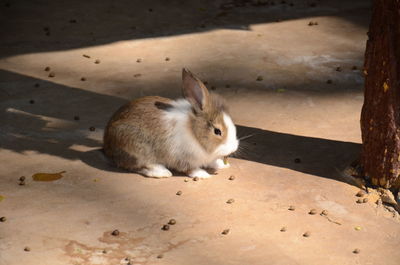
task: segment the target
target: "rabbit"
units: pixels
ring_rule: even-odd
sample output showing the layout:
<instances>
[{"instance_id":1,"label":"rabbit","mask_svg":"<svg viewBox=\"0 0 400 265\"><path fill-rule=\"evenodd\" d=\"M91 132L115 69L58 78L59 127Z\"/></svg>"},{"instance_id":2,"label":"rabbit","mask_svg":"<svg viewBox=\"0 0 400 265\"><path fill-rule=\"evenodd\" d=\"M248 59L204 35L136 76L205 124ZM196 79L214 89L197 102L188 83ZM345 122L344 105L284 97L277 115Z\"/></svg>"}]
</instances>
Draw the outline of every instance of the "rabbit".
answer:
<instances>
[{"instance_id":1,"label":"rabbit","mask_svg":"<svg viewBox=\"0 0 400 265\"><path fill-rule=\"evenodd\" d=\"M182 84L183 99L174 100L156 96L148 96L134 100L118 109L109 120L104 133L104 153L115 163L117 167L136 172L148 177L160 178L173 176L170 169L186 174L190 177L209 178L210 174L204 169L219 169L229 167L229 164L224 163L223 158L236 151L239 145L239 141L236 135L236 128L229 114L225 102L217 95L209 92L204 84L188 70L183 67L182 74L183 86Z\"/></svg>"}]
</instances>

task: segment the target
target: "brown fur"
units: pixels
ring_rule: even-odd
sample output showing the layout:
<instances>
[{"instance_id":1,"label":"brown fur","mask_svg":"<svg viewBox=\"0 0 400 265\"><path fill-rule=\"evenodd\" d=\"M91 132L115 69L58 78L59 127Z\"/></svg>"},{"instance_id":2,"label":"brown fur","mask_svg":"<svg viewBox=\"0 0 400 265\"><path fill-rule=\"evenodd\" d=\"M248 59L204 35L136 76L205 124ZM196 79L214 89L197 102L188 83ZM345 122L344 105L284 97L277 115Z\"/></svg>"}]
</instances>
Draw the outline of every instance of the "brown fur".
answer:
<instances>
[{"instance_id":1,"label":"brown fur","mask_svg":"<svg viewBox=\"0 0 400 265\"><path fill-rule=\"evenodd\" d=\"M172 156L170 151L173 146L170 146L171 138L175 124L168 123L163 119L165 112L174 107L171 99L155 97L146 97L135 100L121 107L111 118L106 127L104 135L104 149L105 153L118 167L133 171L141 169L152 164L161 164L169 168L184 172L200 167L200 164L195 165L188 162L196 160L196 156L192 153L184 154L184 159L179 159ZM183 93L185 97L192 105L192 112L188 113L189 117L188 128L192 132L194 137L203 148L207 154L211 154L227 137L227 129L223 120L223 112L227 113L224 102L216 95L208 93L207 89L202 82L188 71L183 69ZM221 135L216 135L214 132L215 127L221 130Z\"/></svg>"}]
</instances>

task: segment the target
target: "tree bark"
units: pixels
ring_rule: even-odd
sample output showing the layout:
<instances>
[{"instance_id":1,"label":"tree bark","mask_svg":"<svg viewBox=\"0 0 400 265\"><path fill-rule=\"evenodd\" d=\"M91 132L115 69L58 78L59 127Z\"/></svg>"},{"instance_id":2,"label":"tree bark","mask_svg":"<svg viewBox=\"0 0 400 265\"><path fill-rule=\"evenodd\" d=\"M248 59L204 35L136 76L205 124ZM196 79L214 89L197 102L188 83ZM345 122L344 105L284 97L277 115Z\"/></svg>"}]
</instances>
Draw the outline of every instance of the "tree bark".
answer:
<instances>
[{"instance_id":1,"label":"tree bark","mask_svg":"<svg viewBox=\"0 0 400 265\"><path fill-rule=\"evenodd\" d=\"M361 114L362 150L360 162L363 173L373 184L381 187L399 189L400 185L400 88L400 0L374 0L373 5L372 16L368 34L369 38L367 42L364 70L365 80L364 103Z\"/></svg>"}]
</instances>

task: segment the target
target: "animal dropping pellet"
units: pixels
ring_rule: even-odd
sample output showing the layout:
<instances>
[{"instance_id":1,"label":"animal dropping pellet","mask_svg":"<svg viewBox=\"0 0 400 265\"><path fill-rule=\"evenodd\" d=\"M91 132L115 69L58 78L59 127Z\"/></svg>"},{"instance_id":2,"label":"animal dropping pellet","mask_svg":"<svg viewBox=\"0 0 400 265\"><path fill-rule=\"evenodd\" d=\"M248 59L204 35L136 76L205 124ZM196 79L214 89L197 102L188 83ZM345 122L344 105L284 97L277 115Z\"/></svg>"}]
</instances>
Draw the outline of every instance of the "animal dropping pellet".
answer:
<instances>
[{"instance_id":1,"label":"animal dropping pellet","mask_svg":"<svg viewBox=\"0 0 400 265\"><path fill-rule=\"evenodd\" d=\"M0 218L0 222L4 222L8 219L4 216Z\"/></svg>"},{"instance_id":2,"label":"animal dropping pellet","mask_svg":"<svg viewBox=\"0 0 400 265\"><path fill-rule=\"evenodd\" d=\"M170 227L167 223L166 225L163 225L162 230L167 231L171 228Z\"/></svg>"},{"instance_id":3,"label":"animal dropping pellet","mask_svg":"<svg viewBox=\"0 0 400 265\"><path fill-rule=\"evenodd\" d=\"M362 197L367 194L366 193L366 192L367 191L361 190L357 192L356 196L358 197Z\"/></svg>"},{"instance_id":4,"label":"animal dropping pellet","mask_svg":"<svg viewBox=\"0 0 400 265\"><path fill-rule=\"evenodd\" d=\"M222 231L222 234L225 235L229 234L230 230L231 229L226 229Z\"/></svg>"},{"instance_id":5,"label":"animal dropping pellet","mask_svg":"<svg viewBox=\"0 0 400 265\"><path fill-rule=\"evenodd\" d=\"M55 77L55 73L54 72L50 72L48 76L52 78Z\"/></svg>"},{"instance_id":6,"label":"animal dropping pellet","mask_svg":"<svg viewBox=\"0 0 400 265\"><path fill-rule=\"evenodd\" d=\"M100 64L101 61L98 59L97 59L93 62L96 64Z\"/></svg>"},{"instance_id":7,"label":"animal dropping pellet","mask_svg":"<svg viewBox=\"0 0 400 265\"><path fill-rule=\"evenodd\" d=\"M30 247L25 247L24 250L25 252L29 252L31 250Z\"/></svg>"},{"instance_id":8,"label":"animal dropping pellet","mask_svg":"<svg viewBox=\"0 0 400 265\"><path fill-rule=\"evenodd\" d=\"M113 231L112 231L111 235L116 236L118 236L120 234L119 230L115 230Z\"/></svg>"},{"instance_id":9,"label":"animal dropping pellet","mask_svg":"<svg viewBox=\"0 0 400 265\"><path fill-rule=\"evenodd\" d=\"M309 212L310 215L315 215L317 212L317 210L315 209L311 209Z\"/></svg>"},{"instance_id":10,"label":"animal dropping pellet","mask_svg":"<svg viewBox=\"0 0 400 265\"><path fill-rule=\"evenodd\" d=\"M287 230L287 228L285 227L283 227L279 230L282 232L286 232Z\"/></svg>"},{"instance_id":11,"label":"animal dropping pellet","mask_svg":"<svg viewBox=\"0 0 400 265\"><path fill-rule=\"evenodd\" d=\"M81 81L86 81L86 79L87 78L83 77L82 76Z\"/></svg>"},{"instance_id":12,"label":"animal dropping pellet","mask_svg":"<svg viewBox=\"0 0 400 265\"><path fill-rule=\"evenodd\" d=\"M44 71L45 70L46 71L50 71L50 67L49 66L45 67Z\"/></svg>"},{"instance_id":13,"label":"animal dropping pellet","mask_svg":"<svg viewBox=\"0 0 400 265\"><path fill-rule=\"evenodd\" d=\"M194 181L198 181L200 179L198 177L194 177L193 180Z\"/></svg>"},{"instance_id":14,"label":"animal dropping pellet","mask_svg":"<svg viewBox=\"0 0 400 265\"><path fill-rule=\"evenodd\" d=\"M168 223L170 225L175 225L176 224L176 220L174 219L170 219Z\"/></svg>"},{"instance_id":15,"label":"animal dropping pellet","mask_svg":"<svg viewBox=\"0 0 400 265\"><path fill-rule=\"evenodd\" d=\"M141 57L140 59L139 57L136 61L137 63L141 63L142 61Z\"/></svg>"},{"instance_id":16,"label":"animal dropping pellet","mask_svg":"<svg viewBox=\"0 0 400 265\"><path fill-rule=\"evenodd\" d=\"M19 179L19 181L25 181L26 177L25 179L25 176L21 176Z\"/></svg>"},{"instance_id":17,"label":"animal dropping pellet","mask_svg":"<svg viewBox=\"0 0 400 265\"><path fill-rule=\"evenodd\" d=\"M355 202L359 204L364 202L363 201L362 199L361 199L359 199Z\"/></svg>"},{"instance_id":18,"label":"animal dropping pellet","mask_svg":"<svg viewBox=\"0 0 400 265\"><path fill-rule=\"evenodd\" d=\"M180 196L181 194L182 196L182 191L177 191L176 195Z\"/></svg>"},{"instance_id":19,"label":"animal dropping pellet","mask_svg":"<svg viewBox=\"0 0 400 265\"><path fill-rule=\"evenodd\" d=\"M368 198L364 198L363 201L363 203L367 203L368 202Z\"/></svg>"},{"instance_id":20,"label":"animal dropping pellet","mask_svg":"<svg viewBox=\"0 0 400 265\"><path fill-rule=\"evenodd\" d=\"M327 210L323 210L320 215L325 216L329 215L328 214L328 211Z\"/></svg>"},{"instance_id":21,"label":"animal dropping pellet","mask_svg":"<svg viewBox=\"0 0 400 265\"><path fill-rule=\"evenodd\" d=\"M232 174L229 178L229 180L234 180L235 178L234 174L233 176Z\"/></svg>"},{"instance_id":22,"label":"animal dropping pellet","mask_svg":"<svg viewBox=\"0 0 400 265\"><path fill-rule=\"evenodd\" d=\"M163 258L163 254L160 254L156 257L159 259Z\"/></svg>"},{"instance_id":23,"label":"animal dropping pellet","mask_svg":"<svg viewBox=\"0 0 400 265\"><path fill-rule=\"evenodd\" d=\"M85 54L81 55L86 58L91 58L89 55Z\"/></svg>"},{"instance_id":24,"label":"animal dropping pellet","mask_svg":"<svg viewBox=\"0 0 400 265\"><path fill-rule=\"evenodd\" d=\"M235 200L234 199L230 199L225 203L230 204L231 204L235 202Z\"/></svg>"},{"instance_id":25,"label":"animal dropping pellet","mask_svg":"<svg viewBox=\"0 0 400 265\"><path fill-rule=\"evenodd\" d=\"M262 81L263 79L263 77L262 76L258 76L256 79L256 81Z\"/></svg>"},{"instance_id":26,"label":"animal dropping pellet","mask_svg":"<svg viewBox=\"0 0 400 265\"><path fill-rule=\"evenodd\" d=\"M288 210L293 211L295 210L295 206L291 205L292 206L289 206Z\"/></svg>"},{"instance_id":27,"label":"animal dropping pellet","mask_svg":"<svg viewBox=\"0 0 400 265\"><path fill-rule=\"evenodd\" d=\"M360 249L357 248L353 250L353 253L356 254L360 253Z\"/></svg>"},{"instance_id":28,"label":"animal dropping pellet","mask_svg":"<svg viewBox=\"0 0 400 265\"><path fill-rule=\"evenodd\" d=\"M311 233L308 231L304 233L303 236L304 237L310 237Z\"/></svg>"}]
</instances>

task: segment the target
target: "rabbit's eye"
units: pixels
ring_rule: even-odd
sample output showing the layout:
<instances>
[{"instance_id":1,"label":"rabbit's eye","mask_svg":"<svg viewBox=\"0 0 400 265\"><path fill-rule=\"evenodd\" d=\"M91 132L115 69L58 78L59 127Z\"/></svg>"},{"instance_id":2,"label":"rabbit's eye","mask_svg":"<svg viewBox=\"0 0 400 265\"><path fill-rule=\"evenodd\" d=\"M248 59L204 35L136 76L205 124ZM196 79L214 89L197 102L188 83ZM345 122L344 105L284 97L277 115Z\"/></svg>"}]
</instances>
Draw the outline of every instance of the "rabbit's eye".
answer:
<instances>
[{"instance_id":1,"label":"rabbit's eye","mask_svg":"<svg viewBox=\"0 0 400 265\"><path fill-rule=\"evenodd\" d=\"M217 135L221 136L222 133L220 129L216 128L214 128L214 132L216 136Z\"/></svg>"}]
</instances>

